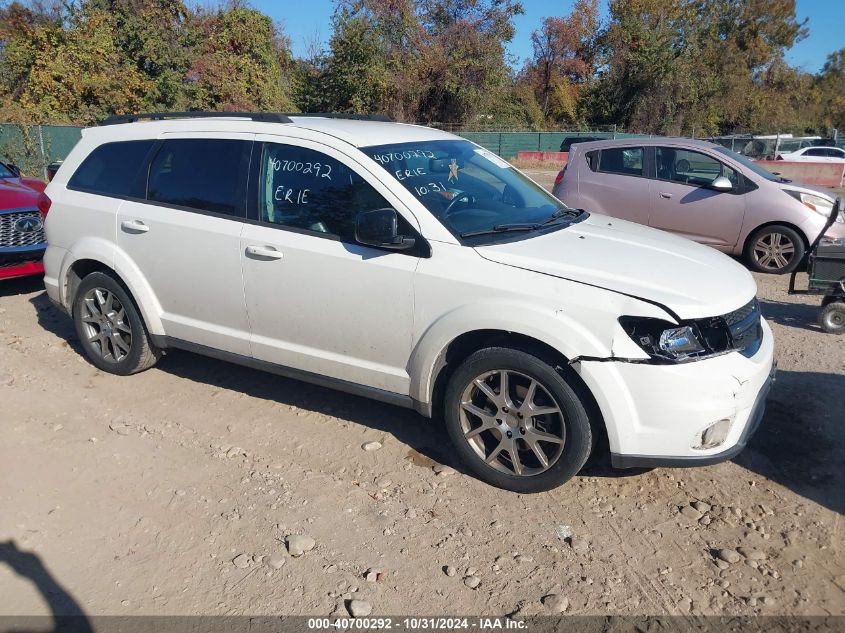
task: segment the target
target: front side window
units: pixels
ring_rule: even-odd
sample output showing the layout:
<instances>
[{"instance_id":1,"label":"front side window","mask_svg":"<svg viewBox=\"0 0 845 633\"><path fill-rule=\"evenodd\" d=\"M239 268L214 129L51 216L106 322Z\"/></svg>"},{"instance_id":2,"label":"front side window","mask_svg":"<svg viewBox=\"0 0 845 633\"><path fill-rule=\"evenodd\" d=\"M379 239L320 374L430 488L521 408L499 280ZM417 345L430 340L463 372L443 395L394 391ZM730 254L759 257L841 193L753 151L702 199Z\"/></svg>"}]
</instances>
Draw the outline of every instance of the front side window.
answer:
<instances>
[{"instance_id":1,"label":"front side window","mask_svg":"<svg viewBox=\"0 0 845 633\"><path fill-rule=\"evenodd\" d=\"M643 148L639 147L628 147L624 148L618 148L602 149L599 154L598 171L606 173L639 176L643 176Z\"/></svg>"},{"instance_id":2,"label":"front side window","mask_svg":"<svg viewBox=\"0 0 845 633\"><path fill-rule=\"evenodd\" d=\"M251 141L224 139L202 139L194 138L165 140L150 166L147 194L147 200L191 209L239 217L244 215L245 191Z\"/></svg>"},{"instance_id":3,"label":"front side window","mask_svg":"<svg viewBox=\"0 0 845 633\"><path fill-rule=\"evenodd\" d=\"M717 178L721 176L728 178L735 187L740 183L737 172L714 158L704 153L677 148L665 147L657 147L655 156L657 179L695 186L705 186L710 184Z\"/></svg>"},{"instance_id":4,"label":"front side window","mask_svg":"<svg viewBox=\"0 0 845 633\"><path fill-rule=\"evenodd\" d=\"M757 175L767 180L775 182L784 182L785 180L777 176L763 167L759 165L750 159L729 149L722 146L712 147L712 149L724 155L730 159L740 164L745 168Z\"/></svg>"},{"instance_id":5,"label":"front side window","mask_svg":"<svg viewBox=\"0 0 845 633\"><path fill-rule=\"evenodd\" d=\"M495 154L464 140L439 140L366 147L361 149L417 199L455 236L488 241L491 235L520 232L525 235L544 228L561 228L562 224L549 222L564 214L569 220L578 215Z\"/></svg>"},{"instance_id":6,"label":"front side window","mask_svg":"<svg viewBox=\"0 0 845 633\"><path fill-rule=\"evenodd\" d=\"M142 140L106 143L95 148L83 161L68 181L68 189L110 196L143 197L143 181L138 179L139 170L145 163L146 157L155 144L155 140Z\"/></svg>"},{"instance_id":7,"label":"front side window","mask_svg":"<svg viewBox=\"0 0 845 633\"><path fill-rule=\"evenodd\" d=\"M348 242L354 242L356 216L361 212L392 207L389 202L360 176L341 162L315 150L284 144L264 143L261 152L259 179L259 219L263 222L323 234Z\"/></svg>"}]
</instances>

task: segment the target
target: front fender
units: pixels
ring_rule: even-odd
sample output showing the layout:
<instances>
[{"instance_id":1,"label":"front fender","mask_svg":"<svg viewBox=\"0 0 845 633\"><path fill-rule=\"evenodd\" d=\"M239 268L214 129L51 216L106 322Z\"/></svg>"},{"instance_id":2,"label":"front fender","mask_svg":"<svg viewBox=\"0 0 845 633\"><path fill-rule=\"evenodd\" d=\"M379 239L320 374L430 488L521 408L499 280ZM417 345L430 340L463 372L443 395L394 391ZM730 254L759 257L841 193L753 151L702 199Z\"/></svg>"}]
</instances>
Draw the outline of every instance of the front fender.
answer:
<instances>
[{"instance_id":1,"label":"front fender","mask_svg":"<svg viewBox=\"0 0 845 633\"><path fill-rule=\"evenodd\" d=\"M614 355L614 341L620 332L617 317L622 314L638 314L665 317L664 313L656 307L622 295L603 293L602 301L597 305L569 306L556 309L504 300L477 301L454 309L437 318L419 337L409 360L408 371L411 382L410 397L426 406L433 402L433 392L436 375L442 367L447 349L459 336L476 331L493 330L517 334L536 340L550 346L570 360L580 356L603 358Z\"/></svg>"}]
</instances>

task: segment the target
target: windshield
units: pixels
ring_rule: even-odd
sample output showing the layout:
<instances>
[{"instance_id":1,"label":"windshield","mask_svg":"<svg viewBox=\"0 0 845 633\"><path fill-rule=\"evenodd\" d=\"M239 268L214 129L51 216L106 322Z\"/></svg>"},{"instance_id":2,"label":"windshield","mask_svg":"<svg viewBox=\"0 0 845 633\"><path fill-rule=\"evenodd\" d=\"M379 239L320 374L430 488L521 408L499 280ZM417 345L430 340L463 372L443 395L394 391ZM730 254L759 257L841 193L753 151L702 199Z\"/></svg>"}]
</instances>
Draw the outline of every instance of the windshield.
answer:
<instances>
[{"instance_id":1,"label":"windshield","mask_svg":"<svg viewBox=\"0 0 845 633\"><path fill-rule=\"evenodd\" d=\"M768 180L775 182L780 182L784 180L748 158L729 149L720 146L716 150L741 164L758 175Z\"/></svg>"},{"instance_id":2,"label":"windshield","mask_svg":"<svg viewBox=\"0 0 845 633\"><path fill-rule=\"evenodd\" d=\"M365 147L361 150L375 160L409 191L456 237L473 238L513 232L527 233L546 227L560 228L568 223L550 221L565 215L570 222L577 214L495 154L464 140L441 140Z\"/></svg>"}]
</instances>

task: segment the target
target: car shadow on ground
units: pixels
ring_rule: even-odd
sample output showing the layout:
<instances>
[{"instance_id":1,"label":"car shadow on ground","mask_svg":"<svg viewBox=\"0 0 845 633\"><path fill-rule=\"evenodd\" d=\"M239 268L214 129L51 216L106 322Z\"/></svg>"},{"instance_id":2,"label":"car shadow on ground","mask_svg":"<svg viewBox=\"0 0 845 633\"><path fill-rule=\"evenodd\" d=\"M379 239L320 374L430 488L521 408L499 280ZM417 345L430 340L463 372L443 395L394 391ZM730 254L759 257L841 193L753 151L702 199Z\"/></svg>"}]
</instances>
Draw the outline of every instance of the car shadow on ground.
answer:
<instances>
[{"instance_id":1,"label":"car shadow on ground","mask_svg":"<svg viewBox=\"0 0 845 633\"><path fill-rule=\"evenodd\" d=\"M53 625L55 631L70 631L74 633L89 633L93 631L91 623L82 608L75 599L55 578L37 554L19 549L16 543L11 541L0 542L0 565L6 565L22 578L31 582L49 608L52 618L44 616L28 617L5 617L0 620L3 630L19 633L30 630L46 631L45 626Z\"/></svg>"},{"instance_id":2,"label":"car shadow on ground","mask_svg":"<svg viewBox=\"0 0 845 633\"><path fill-rule=\"evenodd\" d=\"M845 489L836 473L845 470L845 405L845 375L824 373L781 371L769 397L769 403L762 424L744 452L735 458L734 462L838 513L845 513ZM155 369L193 381L267 400L339 418L392 436L409 448L405 457L417 466L448 465L465 474L471 474L460 462L440 419L429 420L413 411L187 352L174 350L161 360ZM31 299L41 326L69 343L78 353L82 353L71 320L51 305L44 292ZM579 475L586 477L628 477L640 475L648 469L613 470L605 454L592 458Z\"/></svg>"},{"instance_id":3,"label":"car shadow on ground","mask_svg":"<svg viewBox=\"0 0 845 633\"><path fill-rule=\"evenodd\" d=\"M821 301L808 304L784 302L765 300L760 300L761 311L765 319L771 320L780 325L821 333L823 332L818 324L818 318L821 311Z\"/></svg>"}]
</instances>

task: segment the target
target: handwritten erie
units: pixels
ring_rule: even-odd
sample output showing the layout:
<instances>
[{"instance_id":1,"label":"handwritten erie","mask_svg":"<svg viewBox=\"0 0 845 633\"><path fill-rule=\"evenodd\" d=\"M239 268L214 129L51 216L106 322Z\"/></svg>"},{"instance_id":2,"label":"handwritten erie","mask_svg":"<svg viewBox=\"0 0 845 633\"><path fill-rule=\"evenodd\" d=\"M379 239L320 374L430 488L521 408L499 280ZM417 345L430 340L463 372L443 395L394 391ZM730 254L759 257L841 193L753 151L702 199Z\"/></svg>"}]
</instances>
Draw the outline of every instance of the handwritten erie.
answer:
<instances>
[{"instance_id":1,"label":"handwritten erie","mask_svg":"<svg viewBox=\"0 0 845 633\"><path fill-rule=\"evenodd\" d=\"M402 181L408 178L418 176L427 175L427 172L421 167L413 169L405 169L395 170L395 176L397 180Z\"/></svg>"},{"instance_id":2,"label":"handwritten erie","mask_svg":"<svg viewBox=\"0 0 845 633\"><path fill-rule=\"evenodd\" d=\"M285 187L284 185L279 185L274 192L274 200L279 203L297 204L300 205L308 204L308 199L307 199L310 189L297 189Z\"/></svg>"},{"instance_id":3,"label":"handwritten erie","mask_svg":"<svg viewBox=\"0 0 845 633\"><path fill-rule=\"evenodd\" d=\"M310 175L315 178L326 178L331 180L332 165L318 162L305 162L288 160L276 158L270 159L270 165L275 172L297 172L306 175Z\"/></svg>"}]
</instances>

